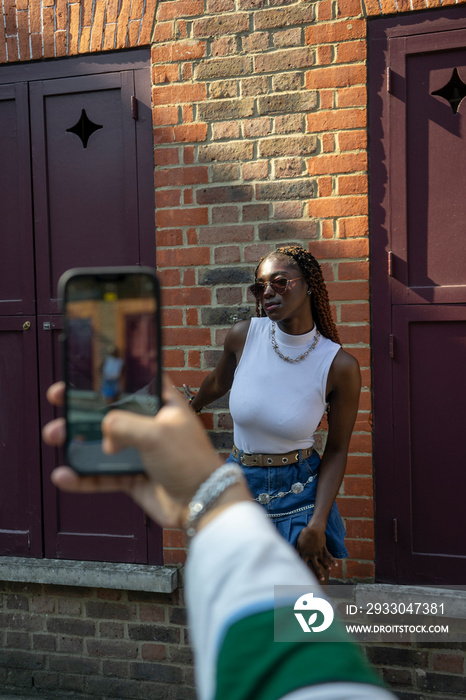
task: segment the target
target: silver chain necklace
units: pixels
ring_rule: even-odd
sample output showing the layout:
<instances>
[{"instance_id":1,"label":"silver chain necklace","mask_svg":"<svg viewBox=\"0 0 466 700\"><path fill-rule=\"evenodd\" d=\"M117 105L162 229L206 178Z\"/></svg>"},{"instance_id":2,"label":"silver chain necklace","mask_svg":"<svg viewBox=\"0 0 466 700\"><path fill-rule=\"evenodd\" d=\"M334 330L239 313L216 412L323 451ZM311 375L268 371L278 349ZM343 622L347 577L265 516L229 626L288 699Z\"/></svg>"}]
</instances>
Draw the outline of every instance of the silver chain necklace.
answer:
<instances>
[{"instance_id":1,"label":"silver chain necklace","mask_svg":"<svg viewBox=\"0 0 466 700\"><path fill-rule=\"evenodd\" d=\"M317 328L314 339L311 345L306 352L295 358L294 359L282 354L278 347L275 336L275 323L276 322L272 321L271 330L271 343L274 350L280 358L287 362L292 363L296 363L300 362L306 358L315 348L321 336L321 335Z\"/></svg>"}]
</instances>

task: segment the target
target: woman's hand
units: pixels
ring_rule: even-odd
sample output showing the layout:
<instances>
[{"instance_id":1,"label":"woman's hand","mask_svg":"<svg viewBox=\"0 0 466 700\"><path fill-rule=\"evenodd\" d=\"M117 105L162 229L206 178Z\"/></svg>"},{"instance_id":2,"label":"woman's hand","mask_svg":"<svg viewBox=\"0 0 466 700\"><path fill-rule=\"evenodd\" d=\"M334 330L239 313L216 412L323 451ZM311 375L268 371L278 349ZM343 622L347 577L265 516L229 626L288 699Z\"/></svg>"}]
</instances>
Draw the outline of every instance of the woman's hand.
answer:
<instances>
[{"instance_id":1,"label":"woman's hand","mask_svg":"<svg viewBox=\"0 0 466 700\"><path fill-rule=\"evenodd\" d=\"M188 403L194 398L196 394L185 384L183 384L182 387L182 391L188 402Z\"/></svg>"},{"instance_id":2,"label":"woman's hand","mask_svg":"<svg viewBox=\"0 0 466 700\"><path fill-rule=\"evenodd\" d=\"M58 467L52 474L52 481L60 489L77 493L122 491L129 495L161 526L179 526L184 523L187 513L187 506L200 485L222 462L208 438L200 422L177 391L166 381L164 387L164 404L157 415L153 418L118 410L110 411L102 421L103 441L103 451L109 454L117 452L126 447L134 447L138 449L142 457L146 474L130 476L80 476L68 467ZM65 442L65 421L61 418L48 423L43 430L43 439L49 445L59 447ZM48 399L54 406L62 405L64 396L64 383L60 382L50 387L47 394Z\"/></svg>"},{"instance_id":3,"label":"woman's hand","mask_svg":"<svg viewBox=\"0 0 466 700\"><path fill-rule=\"evenodd\" d=\"M326 543L325 529L315 527L310 524L300 532L297 540L296 549L300 556L313 571L320 583L327 583L330 567L335 564L335 560L328 551Z\"/></svg>"}]
</instances>

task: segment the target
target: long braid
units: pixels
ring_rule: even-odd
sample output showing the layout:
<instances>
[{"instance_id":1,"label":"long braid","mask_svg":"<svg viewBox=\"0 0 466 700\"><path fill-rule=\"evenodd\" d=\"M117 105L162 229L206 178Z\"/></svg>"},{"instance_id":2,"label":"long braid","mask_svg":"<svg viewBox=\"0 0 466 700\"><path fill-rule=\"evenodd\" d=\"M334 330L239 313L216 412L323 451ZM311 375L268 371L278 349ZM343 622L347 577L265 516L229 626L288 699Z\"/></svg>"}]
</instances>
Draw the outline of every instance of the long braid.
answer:
<instances>
[{"instance_id":1,"label":"long braid","mask_svg":"<svg viewBox=\"0 0 466 700\"><path fill-rule=\"evenodd\" d=\"M255 271L255 278L257 278L258 269L262 262L267 258L279 255L283 255L292 259L303 274L304 278L309 285L311 292L310 301L313 318L319 331L322 335L339 344L341 344L336 326L332 318L327 289L323 277L320 265L313 255L300 246L295 245L279 247L261 259ZM256 300L256 314L260 317L266 315L262 307L260 300Z\"/></svg>"}]
</instances>

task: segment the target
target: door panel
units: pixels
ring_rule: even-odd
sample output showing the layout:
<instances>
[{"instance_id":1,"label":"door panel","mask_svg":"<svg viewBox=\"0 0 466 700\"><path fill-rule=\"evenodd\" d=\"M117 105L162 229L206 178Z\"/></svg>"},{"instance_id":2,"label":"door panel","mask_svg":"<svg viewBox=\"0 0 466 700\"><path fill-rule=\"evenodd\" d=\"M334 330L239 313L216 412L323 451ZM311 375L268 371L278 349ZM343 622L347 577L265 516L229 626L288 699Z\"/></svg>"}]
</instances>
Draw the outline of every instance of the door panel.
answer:
<instances>
[{"instance_id":1,"label":"door panel","mask_svg":"<svg viewBox=\"0 0 466 700\"><path fill-rule=\"evenodd\" d=\"M0 315L35 314L34 274L31 192L28 108L26 82L15 85L0 86L0 199L1 203L0 246Z\"/></svg>"},{"instance_id":2,"label":"door panel","mask_svg":"<svg viewBox=\"0 0 466 700\"><path fill-rule=\"evenodd\" d=\"M444 301L451 299L452 292L461 294L457 300L466 301L466 240L463 227L466 217L466 141L463 137L466 129L466 101L456 114L447 100L432 93L447 84L455 67L459 67L466 81L466 49L444 53L436 53L434 62L432 54L414 55L408 63L407 84L409 98L407 108L407 160L408 178L407 187L410 194L408 201L408 288L434 288L433 300ZM466 31L462 40L466 42ZM450 289L459 286L463 289Z\"/></svg>"},{"instance_id":3,"label":"door panel","mask_svg":"<svg viewBox=\"0 0 466 700\"><path fill-rule=\"evenodd\" d=\"M394 463L398 528L398 570L400 583L432 583L463 584L466 561L466 544L462 535L464 493L466 492L466 448L461 436L464 429L464 413L461 409L466 393L466 308L462 306L424 306L405 305L394 307L393 328L396 341L396 351L393 365L394 385L394 419L395 453Z\"/></svg>"},{"instance_id":4,"label":"door panel","mask_svg":"<svg viewBox=\"0 0 466 700\"><path fill-rule=\"evenodd\" d=\"M96 265L124 265L140 263L138 224L136 133L135 121L131 115L131 97L134 91L133 74L128 72L31 83L31 106L36 252L36 259L41 272L37 280L39 313L55 313L59 310L56 299L58 278L69 267Z\"/></svg>"},{"instance_id":5,"label":"door panel","mask_svg":"<svg viewBox=\"0 0 466 700\"><path fill-rule=\"evenodd\" d=\"M0 555L42 556L40 467L39 450L40 427L37 397L37 365L36 324L34 316L0 317L0 466L2 486L0 490Z\"/></svg>"},{"instance_id":6,"label":"door panel","mask_svg":"<svg viewBox=\"0 0 466 700\"><path fill-rule=\"evenodd\" d=\"M49 542L46 551L46 556L56 558L114 562L147 563L147 550L144 514L127 495L117 494L78 496L59 492L57 496L57 508L60 517L57 522L56 544L54 550Z\"/></svg>"},{"instance_id":7,"label":"door panel","mask_svg":"<svg viewBox=\"0 0 466 700\"><path fill-rule=\"evenodd\" d=\"M392 233L391 248L394 256L392 293L394 303L447 303L466 302L466 238L464 228L466 217L466 169L464 165L466 161L466 99L461 103L456 114L447 98L434 93L449 84L455 67L466 84L466 30L424 35L389 39L389 67L393 73L393 98L390 102L390 165L398 175L390 184L392 207Z\"/></svg>"}]
</instances>

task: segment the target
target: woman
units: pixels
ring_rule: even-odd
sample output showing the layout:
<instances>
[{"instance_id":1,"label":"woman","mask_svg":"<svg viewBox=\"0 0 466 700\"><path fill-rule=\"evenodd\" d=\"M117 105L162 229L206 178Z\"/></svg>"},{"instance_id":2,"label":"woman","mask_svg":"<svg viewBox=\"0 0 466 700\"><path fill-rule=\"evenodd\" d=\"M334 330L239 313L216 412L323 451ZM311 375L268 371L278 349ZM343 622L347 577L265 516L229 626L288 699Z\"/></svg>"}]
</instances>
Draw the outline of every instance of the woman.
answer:
<instances>
[{"instance_id":1,"label":"woman","mask_svg":"<svg viewBox=\"0 0 466 700\"><path fill-rule=\"evenodd\" d=\"M356 359L341 349L336 329L331 316L327 292L319 264L312 255L299 246L287 246L275 250L261 260L255 272L255 283L249 288L256 299L257 318L237 323L227 334L223 352L216 367L205 379L196 395L190 399L192 408L198 412L231 389L230 409L234 424L234 448L228 460L242 465L254 498L265 507L268 515L279 531L297 550L321 582L326 582L334 559L348 556L344 541L345 531L335 502L345 471L349 443L357 413L360 388L360 372ZM322 460L314 449L314 434L328 409L328 436Z\"/></svg>"},{"instance_id":2,"label":"woman","mask_svg":"<svg viewBox=\"0 0 466 700\"><path fill-rule=\"evenodd\" d=\"M123 360L119 356L118 348L112 347L108 352L102 366L102 376L101 393L107 404L110 405L117 400L121 390L120 386L123 367Z\"/></svg>"}]
</instances>

